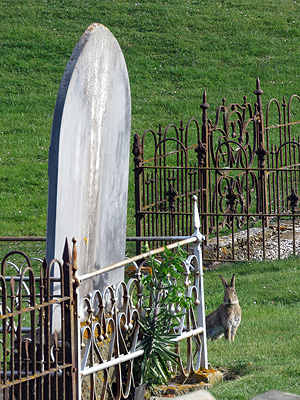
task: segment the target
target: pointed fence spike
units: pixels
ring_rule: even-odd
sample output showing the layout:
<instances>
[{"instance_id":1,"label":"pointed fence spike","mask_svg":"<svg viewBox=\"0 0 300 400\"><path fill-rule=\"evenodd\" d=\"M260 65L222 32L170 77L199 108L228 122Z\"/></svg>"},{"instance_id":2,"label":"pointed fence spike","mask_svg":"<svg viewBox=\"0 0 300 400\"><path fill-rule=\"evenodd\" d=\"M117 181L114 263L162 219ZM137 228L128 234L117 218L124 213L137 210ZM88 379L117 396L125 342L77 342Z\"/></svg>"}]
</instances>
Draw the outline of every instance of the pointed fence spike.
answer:
<instances>
[{"instance_id":1,"label":"pointed fence spike","mask_svg":"<svg viewBox=\"0 0 300 400\"><path fill-rule=\"evenodd\" d=\"M71 260L71 255L69 247L67 237L65 240L65 245L64 247L62 259L63 259L64 263L69 263Z\"/></svg>"},{"instance_id":2,"label":"pointed fence spike","mask_svg":"<svg viewBox=\"0 0 300 400\"><path fill-rule=\"evenodd\" d=\"M286 98L287 97L283 96L283 104L282 105L284 108L287 107Z\"/></svg>"},{"instance_id":3,"label":"pointed fence spike","mask_svg":"<svg viewBox=\"0 0 300 400\"><path fill-rule=\"evenodd\" d=\"M194 195L193 198L194 203L193 212L193 221L194 231L193 236L196 236L198 240L198 244L200 244L204 239L205 241L205 236L200 233L200 220L197 203L198 199L196 195Z\"/></svg>"},{"instance_id":4,"label":"pointed fence spike","mask_svg":"<svg viewBox=\"0 0 300 400\"><path fill-rule=\"evenodd\" d=\"M193 212L193 224L195 229L200 229L200 220L199 216L198 209L197 201L198 199L196 195L194 195L193 198L194 203Z\"/></svg>"}]
</instances>

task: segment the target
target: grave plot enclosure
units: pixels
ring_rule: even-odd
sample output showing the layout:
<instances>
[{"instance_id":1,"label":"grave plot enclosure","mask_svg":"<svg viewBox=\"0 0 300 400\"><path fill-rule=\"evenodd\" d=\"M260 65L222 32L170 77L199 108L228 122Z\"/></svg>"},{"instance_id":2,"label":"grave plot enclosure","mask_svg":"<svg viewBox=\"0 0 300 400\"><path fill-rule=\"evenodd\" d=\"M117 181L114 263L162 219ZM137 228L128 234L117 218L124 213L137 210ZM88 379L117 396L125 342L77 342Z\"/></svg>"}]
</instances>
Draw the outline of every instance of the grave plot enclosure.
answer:
<instances>
[{"instance_id":1,"label":"grave plot enclosure","mask_svg":"<svg viewBox=\"0 0 300 400\"><path fill-rule=\"evenodd\" d=\"M250 104L245 96L242 104L234 103L227 104L225 98L215 113L210 111L205 92L203 96L202 108L202 120L190 119L185 126L182 121L179 127L171 123L164 131L160 126L158 132L148 128L142 136L135 134L133 149L135 168L136 233L138 237L158 237L162 243L165 236L184 236L190 231L192 216L192 195L197 194L201 222L201 231L206 237L204 252L204 261L265 258L268 238L272 237L272 242L276 244L276 258L285 257L284 240L281 233L289 230L291 253L296 254L299 212L298 207L300 179L300 145L299 141L300 121L300 97L295 95L281 103L275 99L270 99L263 113L262 92L258 78L255 93L257 99L255 104ZM253 255L250 250L254 240L259 249L259 255ZM226 236L228 245L222 246L221 236ZM137 253L141 247L141 242L137 242Z\"/></svg>"},{"instance_id":2,"label":"grave plot enclosure","mask_svg":"<svg viewBox=\"0 0 300 400\"><path fill-rule=\"evenodd\" d=\"M130 399L141 379L138 372L145 349L138 346L143 336L140 326L140 320L154 293L142 282L142 277L149 272L149 253L127 259L88 274L79 275L78 255L75 238L71 252L66 239L62 261L55 259L48 264L45 260L31 260L26 254L19 252L11 252L3 259L0 278L0 298L2 309L0 321L0 346L2 350L0 362L0 397L4 400L43 400ZM172 330L172 341L180 364L170 364L171 371L177 371L184 381L201 368L208 368L205 322L204 292L201 247L202 236L199 231L199 216L195 205L195 227L193 235L186 239L167 246L176 252L177 247L189 244L194 246L194 253L182 261L185 296L194 300L182 309L176 318L176 323ZM109 270L119 274L122 266L126 266L127 279L116 285L111 285L81 294L80 287L86 282L93 281L94 277ZM52 306L56 307L56 325L60 327L52 333L51 324ZM151 255L160 255L165 248L152 250ZM176 281L170 270L169 279L177 288ZM175 303L170 304L170 310L178 310L179 304ZM56 277L52 276L53 267L58 267L59 273ZM51 286L55 282L56 286L55 295L51 290Z\"/></svg>"}]
</instances>

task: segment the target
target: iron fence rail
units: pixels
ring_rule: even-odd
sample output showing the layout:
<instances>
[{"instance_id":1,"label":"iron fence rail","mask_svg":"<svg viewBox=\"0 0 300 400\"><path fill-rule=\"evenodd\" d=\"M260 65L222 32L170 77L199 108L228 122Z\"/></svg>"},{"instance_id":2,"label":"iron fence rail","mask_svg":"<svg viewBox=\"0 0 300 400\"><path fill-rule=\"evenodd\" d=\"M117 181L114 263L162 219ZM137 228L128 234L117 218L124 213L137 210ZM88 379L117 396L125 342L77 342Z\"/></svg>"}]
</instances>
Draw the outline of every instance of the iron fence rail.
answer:
<instances>
[{"instance_id":1,"label":"iron fence rail","mask_svg":"<svg viewBox=\"0 0 300 400\"><path fill-rule=\"evenodd\" d=\"M165 249L165 247L161 247L146 252L119 262L113 264L94 271L90 273L78 276L79 282L96 277L97 276L104 273L109 272L129 264L135 262L145 259L163 252ZM197 241L197 236L192 236L166 246L169 249L174 249L178 247L178 246L182 246L193 243Z\"/></svg>"}]
</instances>

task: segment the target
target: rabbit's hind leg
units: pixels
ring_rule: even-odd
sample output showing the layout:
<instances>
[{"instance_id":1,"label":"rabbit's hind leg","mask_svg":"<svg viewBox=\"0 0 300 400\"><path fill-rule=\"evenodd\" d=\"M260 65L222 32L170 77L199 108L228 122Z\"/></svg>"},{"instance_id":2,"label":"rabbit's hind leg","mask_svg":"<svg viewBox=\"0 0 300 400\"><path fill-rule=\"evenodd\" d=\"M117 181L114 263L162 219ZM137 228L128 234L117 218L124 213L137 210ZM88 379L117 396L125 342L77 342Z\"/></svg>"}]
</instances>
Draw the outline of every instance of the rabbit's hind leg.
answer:
<instances>
[{"instance_id":1,"label":"rabbit's hind leg","mask_svg":"<svg viewBox=\"0 0 300 400\"><path fill-rule=\"evenodd\" d=\"M230 328L225 328L224 333L225 339L231 341L231 333Z\"/></svg>"},{"instance_id":2,"label":"rabbit's hind leg","mask_svg":"<svg viewBox=\"0 0 300 400\"><path fill-rule=\"evenodd\" d=\"M231 329L231 340L234 341L236 332L237 330L237 326L232 326Z\"/></svg>"}]
</instances>

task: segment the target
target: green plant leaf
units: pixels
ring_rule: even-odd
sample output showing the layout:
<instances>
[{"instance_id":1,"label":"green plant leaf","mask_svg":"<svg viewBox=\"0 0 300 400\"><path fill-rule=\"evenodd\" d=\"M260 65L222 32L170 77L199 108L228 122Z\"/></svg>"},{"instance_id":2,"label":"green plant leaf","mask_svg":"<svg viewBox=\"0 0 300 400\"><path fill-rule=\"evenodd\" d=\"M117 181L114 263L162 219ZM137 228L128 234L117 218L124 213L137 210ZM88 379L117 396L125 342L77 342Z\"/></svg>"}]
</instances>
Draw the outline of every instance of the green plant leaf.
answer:
<instances>
[{"instance_id":1,"label":"green plant leaf","mask_svg":"<svg viewBox=\"0 0 300 400\"><path fill-rule=\"evenodd\" d=\"M154 257L150 257L149 264L152 268L152 274L141 279L149 294L145 315L139 321L141 329L142 338L137 347L144 350L144 354L141 371L141 382L147 382L149 385L165 383L170 378L169 363L173 364L179 364L179 356L173 351L175 344L170 341L177 336L174 332L175 327L178 327L180 318L184 315L184 311L191 303L191 299L186 299L185 294L186 290L184 285L183 272L184 274L183 262L187 257L188 254L179 249L178 254L166 249L161 255L162 263L157 262ZM175 312L182 309L183 311Z\"/></svg>"}]
</instances>

